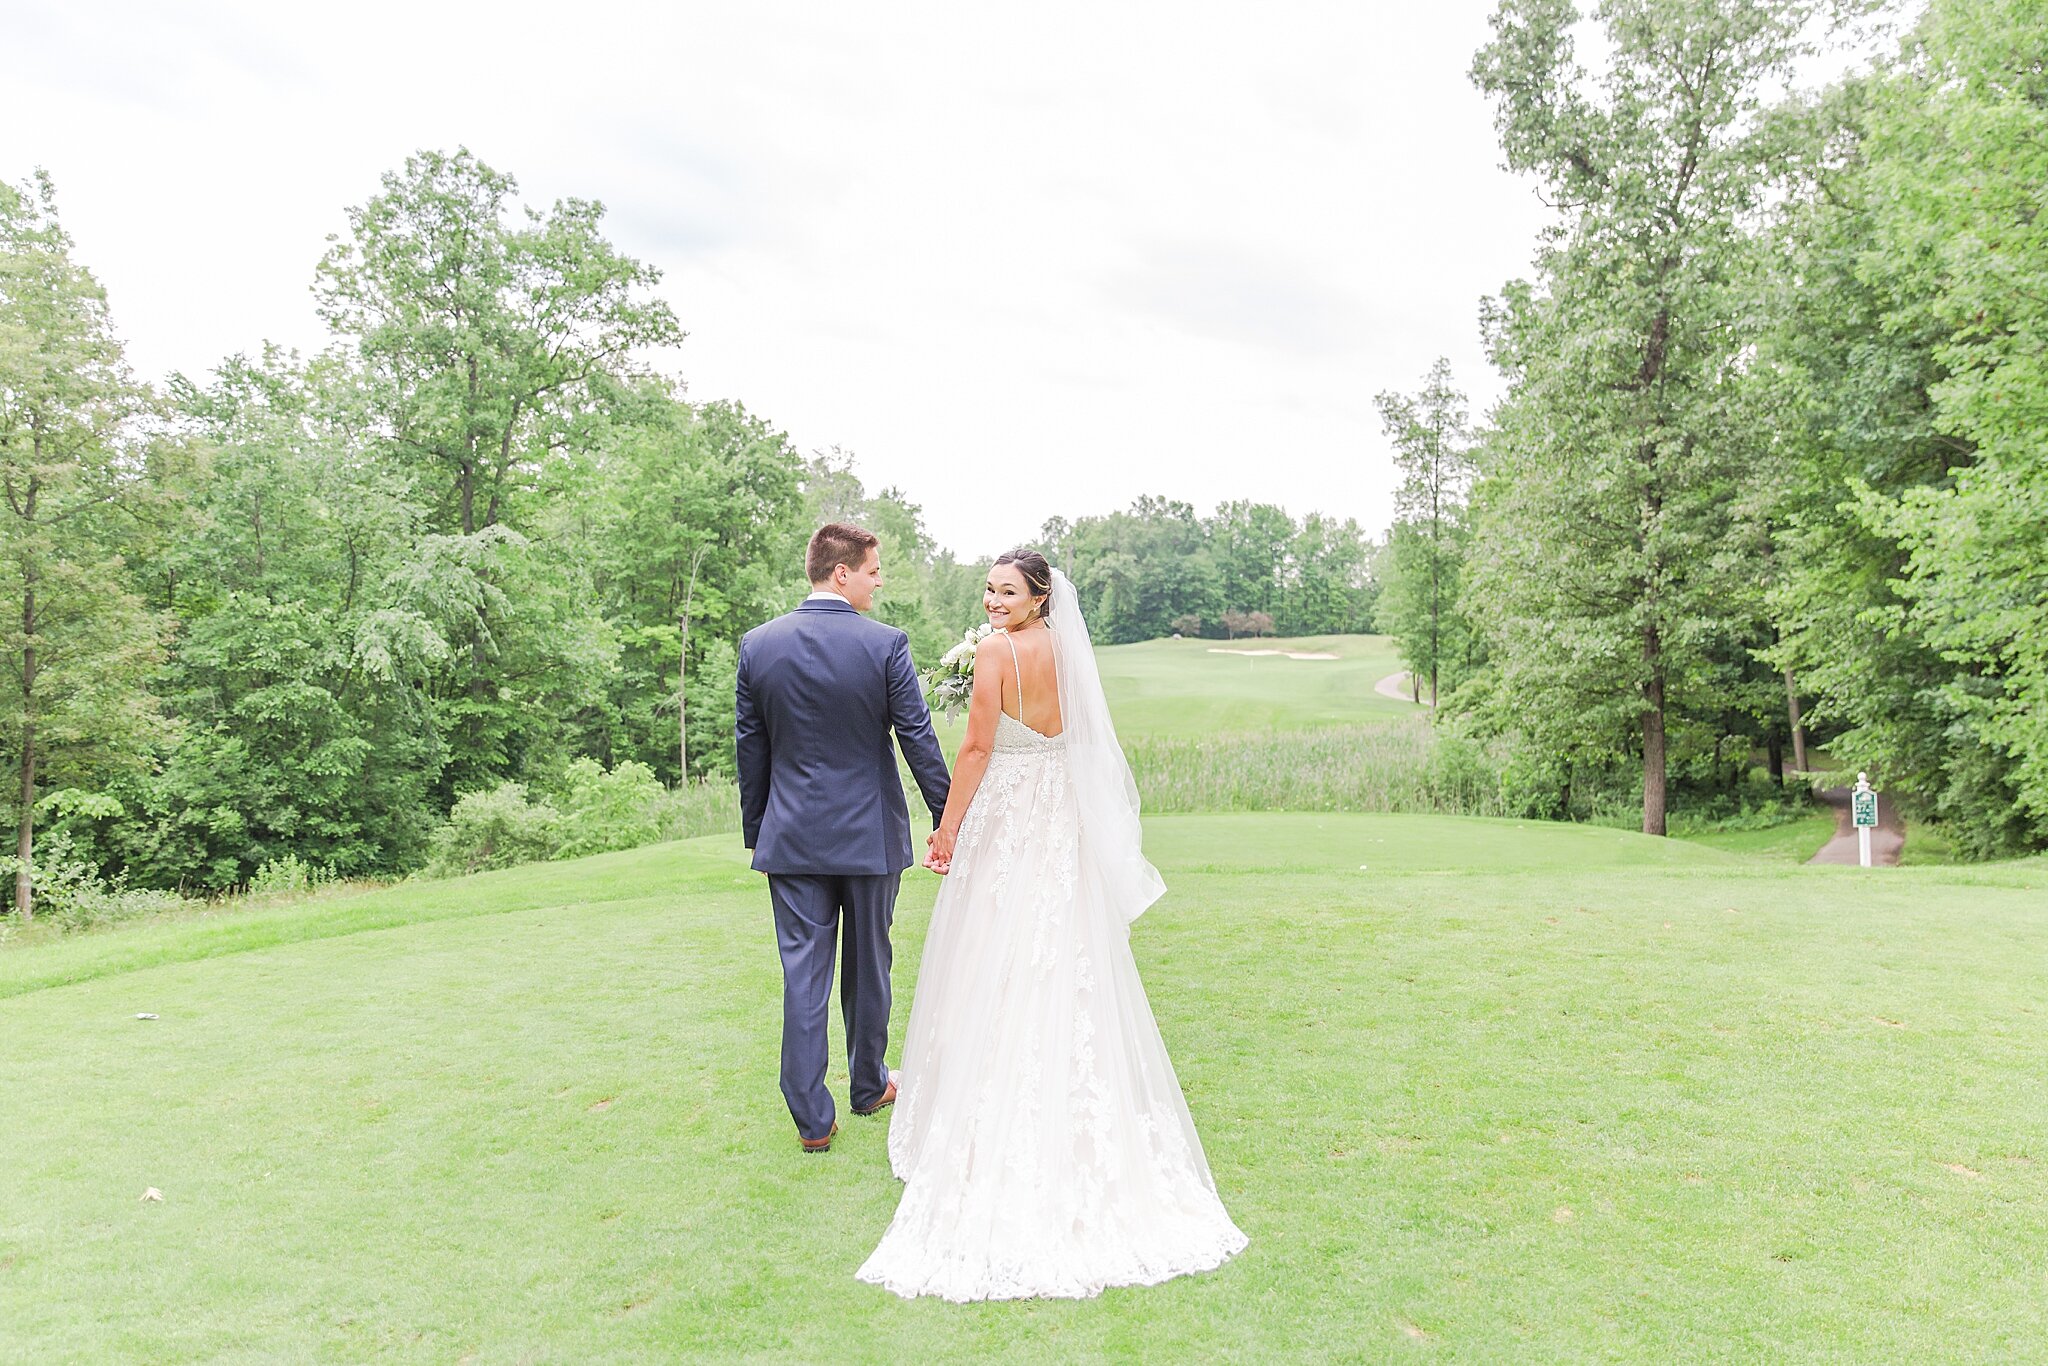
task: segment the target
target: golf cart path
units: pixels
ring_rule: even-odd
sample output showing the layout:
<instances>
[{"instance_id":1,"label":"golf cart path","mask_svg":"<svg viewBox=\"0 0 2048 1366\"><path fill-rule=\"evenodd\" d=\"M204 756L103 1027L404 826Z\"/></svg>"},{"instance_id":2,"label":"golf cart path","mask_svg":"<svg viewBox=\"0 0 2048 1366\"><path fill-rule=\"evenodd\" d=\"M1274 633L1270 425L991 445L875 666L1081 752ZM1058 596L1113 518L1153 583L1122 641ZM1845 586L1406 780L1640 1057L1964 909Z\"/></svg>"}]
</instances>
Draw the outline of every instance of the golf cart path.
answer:
<instances>
[{"instance_id":1,"label":"golf cart path","mask_svg":"<svg viewBox=\"0 0 2048 1366\"><path fill-rule=\"evenodd\" d=\"M1851 789L1844 785L1819 790L1816 795L1836 811L1837 832L1808 862L1812 864L1834 864L1857 865L1859 861L1858 839L1853 820ZM1905 840L1905 828L1895 806L1888 797L1881 793L1877 797L1877 824L1871 834L1872 866L1896 866Z\"/></svg>"},{"instance_id":2,"label":"golf cart path","mask_svg":"<svg viewBox=\"0 0 2048 1366\"><path fill-rule=\"evenodd\" d=\"M1375 691L1379 694L1395 700L1413 703L1417 700L1410 696L1409 675L1408 671L1401 671L1379 680L1375 685ZM1431 702L1423 701L1418 705L1433 706Z\"/></svg>"}]
</instances>

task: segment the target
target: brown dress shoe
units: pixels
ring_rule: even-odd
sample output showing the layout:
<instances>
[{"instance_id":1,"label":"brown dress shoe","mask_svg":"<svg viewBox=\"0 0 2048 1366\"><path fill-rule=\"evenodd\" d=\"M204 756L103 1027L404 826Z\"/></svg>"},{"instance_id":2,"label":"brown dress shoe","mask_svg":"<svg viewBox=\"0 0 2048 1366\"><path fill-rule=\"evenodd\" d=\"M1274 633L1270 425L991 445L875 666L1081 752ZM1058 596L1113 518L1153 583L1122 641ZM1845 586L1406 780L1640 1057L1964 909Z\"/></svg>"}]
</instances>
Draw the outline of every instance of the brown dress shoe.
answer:
<instances>
[{"instance_id":1,"label":"brown dress shoe","mask_svg":"<svg viewBox=\"0 0 2048 1366\"><path fill-rule=\"evenodd\" d=\"M854 1113L858 1116L867 1117L875 1114L894 1103L897 1098L897 1087L893 1078L887 1085L882 1095L873 1106L862 1109L855 1109Z\"/></svg>"},{"instance_id":2,"label":"brown dress shoe","mask_svg":"<svg viewBox=\"0 0 2048 1366\"><path fill-rule=\"evenodd\" d=\"M800 1144L804 1153L823 1153L829 1151L833 1137L840 1130L835 1120L830 1131L826 1136L818 1139L810 1139L800 1138Z\"/></svg>"}]
</instances>

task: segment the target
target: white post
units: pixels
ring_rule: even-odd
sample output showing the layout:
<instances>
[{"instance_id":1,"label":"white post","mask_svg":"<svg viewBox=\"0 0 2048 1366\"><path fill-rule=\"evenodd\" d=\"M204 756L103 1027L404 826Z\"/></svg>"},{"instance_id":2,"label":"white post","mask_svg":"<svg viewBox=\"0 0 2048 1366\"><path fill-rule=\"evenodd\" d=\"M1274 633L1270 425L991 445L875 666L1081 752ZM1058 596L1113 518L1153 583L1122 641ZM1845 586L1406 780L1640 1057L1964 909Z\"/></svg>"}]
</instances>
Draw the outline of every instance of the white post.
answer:
<instances>
[{"instance_id":1,"label":"white post","mask_svg":"<svg viewBox=\"0 0 2048 1366\"><path fill-rule=\"evenodd\" d=\"M1862 804L1859 799L1872 792L1866 772L1859 772L1855 795L1852 799L1852 814L1856 821L1859 851L1859 862L1861 867L1868 868L1872 866L1871 840L1871 830L1874 823L1874 795L1869 799L1872 807L1872 820L1867 824L1853 808Z\"/></svg>"}]
</instances>

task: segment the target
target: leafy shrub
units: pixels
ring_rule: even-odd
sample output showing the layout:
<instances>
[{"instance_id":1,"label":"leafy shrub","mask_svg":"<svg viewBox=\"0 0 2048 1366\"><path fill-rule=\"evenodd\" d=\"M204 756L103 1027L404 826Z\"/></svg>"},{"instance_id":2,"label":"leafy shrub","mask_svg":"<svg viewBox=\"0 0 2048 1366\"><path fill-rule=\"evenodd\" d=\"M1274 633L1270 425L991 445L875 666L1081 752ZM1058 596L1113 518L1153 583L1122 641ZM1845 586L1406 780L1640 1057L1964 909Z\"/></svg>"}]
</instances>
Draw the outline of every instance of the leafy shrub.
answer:
<instances>
[{"instance_id":1,"label":"leafy shrub","mask_svg":"<svg viewBox=\"0 0 2048 1366\"><path fill-rule=\"evenodd\" d=\"M742 828L737 784L729 778L710 777L665 791L662 807L662 832L657 839L673 840L736 832Z\"/></svg>"},{"instance_id":2,"label":"leafy shrub","mask_svg":"<svg viewBox=\"0 0 2048 1366\"><path fill-rule=\"evenodd\" d=\"M434 833L426 874L435 877L447 877L550 859L559 847L560 812L548 801L529 802L524 784L507 780L494 789L463 794L456 803L447 822Z\"/></svg>"},{"instance_id":3,"label":"leafy shrub","mask_svg":"<svg viewBox=\"0 0 2048 1366\"><path fill-rule=\"evenodd\" d=\"M556 807L559 813L555 828L559 843L550 857L571 857L642 846L663 839L663 807L666 790L647 765L624 760L608 773L594 760L583 756L569 763Z\"/></svg>"},{"instance_id":4,"label":"leafy shrub","mask_svg":"<svg viewBox=\"0 0 2048 1366\"><path fill-rule=\"evenodd\" d=\"M524 784L507 782L494 789L464 794L433 839L431 858L421 872L428 877L448 877L533 862L632 848L658 842L736 831L741 827L737 786L727 778L709 778L666 789L647 766L627 760L608 772L590 758L580 758L569 764L559 791L553 798L530 799Z\"/></svg>"},{"instance_id":5,"label":"leafy shrub","mask_svg":"<svg viewBox=\"0 0 2048 1366\"><path fill-rule=\"evenodd\" d=\"M69 931L98 928L190 905L176 892L127 887L125 873L102 879L88 860L79 856L65 836L59 834L44 839L32 861L31 882L34 895L33 911L38 921ZM0 876L11 893L22 860L11 854L0 858Z\"/></svg>"},{"instance_id":6,"label":"leafy shrub","mask_svg":"<svg viewBox=\"0 0 2048 1366\"><path fill-rule=\"evenodd\" d=\"M282 857L265 861L250 878L246 891L251 895L267 895L309 891L336 878L335 870L329 865L311 864L300 860L296 854L288 853Z\"/></svg>"}]
</instances>

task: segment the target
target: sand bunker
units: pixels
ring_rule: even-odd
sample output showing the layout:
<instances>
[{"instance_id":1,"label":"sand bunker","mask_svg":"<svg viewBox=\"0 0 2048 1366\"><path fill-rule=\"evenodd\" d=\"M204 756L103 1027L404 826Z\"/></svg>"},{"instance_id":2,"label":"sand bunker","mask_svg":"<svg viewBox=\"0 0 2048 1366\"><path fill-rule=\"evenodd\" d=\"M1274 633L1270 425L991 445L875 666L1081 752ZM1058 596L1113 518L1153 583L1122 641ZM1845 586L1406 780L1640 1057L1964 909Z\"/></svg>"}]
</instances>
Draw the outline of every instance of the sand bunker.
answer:
<instances>
[{"instance_id":1,"label":"sand bunker","mask_svg":"<svg viewBox=\"0 0 2048 1366\"><path fill-rule=\"evenodd\" d=\"M1211 647L1208 652L1232 654L1247 656L1281 656L1298 660L1338 660L1338 655L1330 653L1286 651L1275 649L1240 649L1220 647Z\"/></svg>"}]
</instances>

